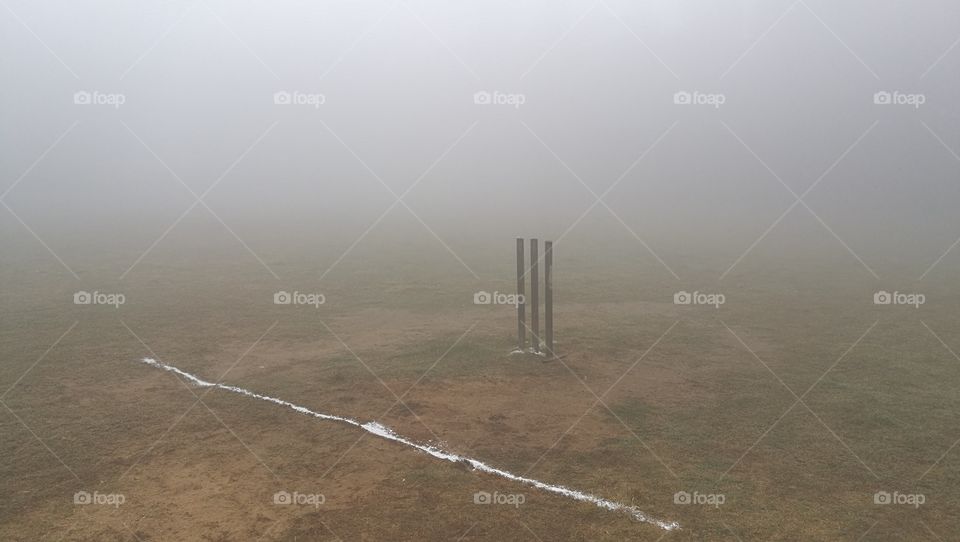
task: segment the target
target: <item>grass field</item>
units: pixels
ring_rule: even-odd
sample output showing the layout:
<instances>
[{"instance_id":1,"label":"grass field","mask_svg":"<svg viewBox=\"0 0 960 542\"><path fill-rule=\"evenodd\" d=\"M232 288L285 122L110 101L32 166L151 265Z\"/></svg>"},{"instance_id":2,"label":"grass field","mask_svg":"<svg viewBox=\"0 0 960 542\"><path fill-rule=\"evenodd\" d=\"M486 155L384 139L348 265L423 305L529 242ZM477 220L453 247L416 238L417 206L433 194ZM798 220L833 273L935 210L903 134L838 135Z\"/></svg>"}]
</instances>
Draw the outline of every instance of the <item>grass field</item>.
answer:
<instances>
[{"instance_id":1,"label":"grass field","mask_svg":"<svg viewBox=\"0 0 960 542\"><path fill-rule=\"evenodd\" d=\"M921 308L872 304L880 285L844 253L831 258L775 257L761 249L722 281L716 280L731 258L678 267L679 282L640 249L622 252L575 235L557 247L557 335L562 361L507 355L516 342L513 307L473 305L475 290L512 292L512 239L450 241L482 279L478 281L430 237L404 241L378 233L317 282L343 248L255 245L282 280L276 280L241 248L192 233L190 223L122 279L116 278L138 256L137 243L119 243L109 258L59 246L57 252L77 270L79 282L21 231L5 236L4 282L2 332L0 448L0 538L7 540L523 540L945 540L960 529L956 416L960 401L960 339L951 262L914 287L928 298ZM407 436L529 477L586 491L636 507L657 518L681 524L671 533L627 517L436 459L346 426L310 418L264 402L195 386L136 361L151 356L208 380L220 380L322 412L382 423ZM121 307L73 305L72 294L81 289L125 293ZM674 291L723 292L727 301L719 308L673 304ZM327 302L319 307L272 304L274 291L323 292ZM273 504L275 492L324 495L319 506ZM78 491L124 497L121 505L73 504ZM477 491L523 497L523 504L474 504ZM877 492L922 497L922 504L874 504ZM715 504L677 504L678 491Z\"/></svg>"}]
</instances>

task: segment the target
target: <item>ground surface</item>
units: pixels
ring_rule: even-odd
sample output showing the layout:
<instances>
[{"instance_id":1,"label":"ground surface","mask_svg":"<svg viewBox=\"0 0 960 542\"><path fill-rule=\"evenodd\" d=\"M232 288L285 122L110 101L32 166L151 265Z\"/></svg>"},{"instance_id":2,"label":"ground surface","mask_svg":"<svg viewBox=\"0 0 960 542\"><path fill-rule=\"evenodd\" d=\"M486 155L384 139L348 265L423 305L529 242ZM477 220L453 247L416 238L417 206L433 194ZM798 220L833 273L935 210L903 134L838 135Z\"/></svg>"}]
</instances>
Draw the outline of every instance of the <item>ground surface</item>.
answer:
<instances>
[{"instance_id":1,"label":"ground surface","mask_svg":"<svg viewBox=\"0 0 960 542\"><path fill-rule=\"evenodd\" d=\"M319 284L316 277L331 261L305 263L276 251L265 258L284 280L277 282L242 251L212 251L200 241L174 240L169 255L159 250L121 281L116 278L137 253L119 251L115 260L70 255L82 278L78 283L27 238L6 239L16 258L3 268L3 290L0 434L0 538L7 540L826 540L949 539L960 530L960 451L950 448L959 439L960 361L947 349L960 350L959 297L948 288L955 276L948 266L920 284L929 299L921 309L872 305L876 282L843 253L828 265L760 258L719 283L711 272L683 268L679 284L642 253L598 259L573 242L558 257L558 333L563 362L505 356L514 344L512 308L471 304L477 289L511 291L510 239L477 281L444 252L398 246L386 257L359 250ZM325 412L381 422L404 434L521 474L632 504L660 519L679 521L683 529L669 533L625 517L461 467L334 423L320 421L250 398L193 386L136 360L152 356L209 380L223 381ZM724 291L728 301L720 309L673 305L672 292L685 288ZM128 302L119 309L72 305L72 292L81 289L126 292ZM271 295L278 289L324 292L328 302L322 307L275 306ZM325 495L320 507L273 504L277 491ZM72 504L77 491L124 495L122 506ZM873 504L877 491L925 496L921 507ZM523 494L520 506L474 504L474 493ZM674 503L679 492L724 496L720 507Z\"/></svg>"}]
</instances>

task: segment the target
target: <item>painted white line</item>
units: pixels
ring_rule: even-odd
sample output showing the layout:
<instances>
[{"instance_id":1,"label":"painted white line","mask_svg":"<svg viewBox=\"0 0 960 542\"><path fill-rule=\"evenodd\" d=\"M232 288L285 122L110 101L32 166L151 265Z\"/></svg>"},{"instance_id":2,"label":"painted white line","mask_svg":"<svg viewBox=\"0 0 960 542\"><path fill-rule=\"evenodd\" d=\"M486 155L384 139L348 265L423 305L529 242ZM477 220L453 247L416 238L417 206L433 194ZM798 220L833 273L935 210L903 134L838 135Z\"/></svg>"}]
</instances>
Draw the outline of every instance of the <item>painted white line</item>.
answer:
<instances>
[{"instance_id":1,"label":"painted white line","mask_svg":"<svg viewBox=\"0 0 960 542\"><path fill-rule=\"evenodd\" d=\"M239 387L210 382L175 367L150 358L143 358L143 363L177 374L202 387L214 387L276 404L316 418L340 422L356 427L381 438L403 444L426 453L436 458L451 462L469 465L474 469L578 501L587 502L607 510L624 513L638 521L648 523L668 531L681 528L677 522L670 522L651 517L636 507L613 501L588 493L558 485L550 484L521 476L496 468L478 460L448 452L438 447L417 443L399 435L389 428L375 421L363 423L353 419L329 414L320 413L284 400L259 394Z\"/></svg>"}]
</instances>

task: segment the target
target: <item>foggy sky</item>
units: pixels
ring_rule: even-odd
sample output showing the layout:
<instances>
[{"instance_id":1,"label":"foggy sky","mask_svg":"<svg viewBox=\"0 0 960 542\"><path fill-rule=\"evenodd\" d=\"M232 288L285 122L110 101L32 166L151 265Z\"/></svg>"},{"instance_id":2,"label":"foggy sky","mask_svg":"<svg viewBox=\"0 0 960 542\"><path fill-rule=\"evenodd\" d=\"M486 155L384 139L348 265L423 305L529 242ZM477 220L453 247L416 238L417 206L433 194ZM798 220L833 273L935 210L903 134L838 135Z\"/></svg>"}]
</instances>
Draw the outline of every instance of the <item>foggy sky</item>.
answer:
<instances>
[{"instance_id":1,"label":"foggy sky","mask_svg":"<svg viewBox=\"0 0 960 542\"><path fill-rule=\"evenodd\" d=\"M224 2L43 2L4 0L9 9L0 9L0 174L5 203L56 250L84 231L137 231L136 246L146 248L196 200L182 182L198 195L217 183L203 201L241 237L263 242L306 223L320 225L306 233L352 242L410 188L377 228L409 227L427 236L420 219L442 238L524 236L562 237L575 222L633 240L632 230L658 251L679 251L681 246L713 247L734 259L767 230L816 181L816 185L762 243L801 243L812 235L832 250L870 254L876 265L906 249L916 254L920 272L960 237L960 130L960 46L960 5L946 1L827 2L823 1L649 2ZM723 94L722 106L674 104L675 92ZM74 104L77 91L124 95L122 106ZM924 95L922 106L874 104L875 92ZM273 103L278 90L324 96L321 106ZM477 91L522 95L522 106L473 103ZM6 235L26 236L25 228L1 207ZM182 227L209 211L197 204ZM616 186L583 219L583 213L616 181Z\"/></svg>"}]
</instances>

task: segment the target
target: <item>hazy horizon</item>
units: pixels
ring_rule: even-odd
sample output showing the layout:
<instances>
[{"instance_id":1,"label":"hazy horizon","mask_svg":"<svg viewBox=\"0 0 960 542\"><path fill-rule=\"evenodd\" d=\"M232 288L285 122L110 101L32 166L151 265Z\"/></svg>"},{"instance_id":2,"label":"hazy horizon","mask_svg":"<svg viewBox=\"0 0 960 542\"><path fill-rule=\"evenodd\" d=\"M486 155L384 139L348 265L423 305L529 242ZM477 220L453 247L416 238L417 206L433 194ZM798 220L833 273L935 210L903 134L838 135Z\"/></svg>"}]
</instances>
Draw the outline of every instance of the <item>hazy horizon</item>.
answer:
<instances>
[{"instance_id":1,"label":"hazy horizon","mask_svg":"<svg viewBox=\"0 0 960 542\"><path fill-rule=\"evenodd\" d=\"M950 49L960 11L945 3L875 6L862 10L825 4L742 2L724 8L667 2L598 4L446 6L434 3L293 5L273 4L169 3L148 13L118 4L60 6L56 11L16 1L2 20L6 49L2 103L4 202L56 252L70 250L60 239L76 236L92 250L110 247L112 230L134 236L142 254L208 188L204 203L257 253L293 234L323 239L336 236L341 250L363 234L405 191L409 191L376 227L449 243L468 238L484 243L515 236L575 237L580 226L592 238L622 238L624 245L642 239L655 254L695 250L728 255L731 264L769 229L755 250L842 251L858 255L880 276L886 260L911 259L918 277L960 237L957 172L960 138L952 127L960 115L955 95L960 67ZM875 92L923 95L921 105L875 105ZM722 95L720 106L674 104L676 92ZM123 95L121 106L73 103L77 92ZM213 215L200 203L172 232ZM4 229L11 236L31 235L4 209ZM476 104L474 92L502 92L504 104ZM275 104L274 92L303 93L302 104ZM805 199L771 227L796 200L791 191ZM245 250L222 225L225 241Z\"/></svg>"}]
</instances>

